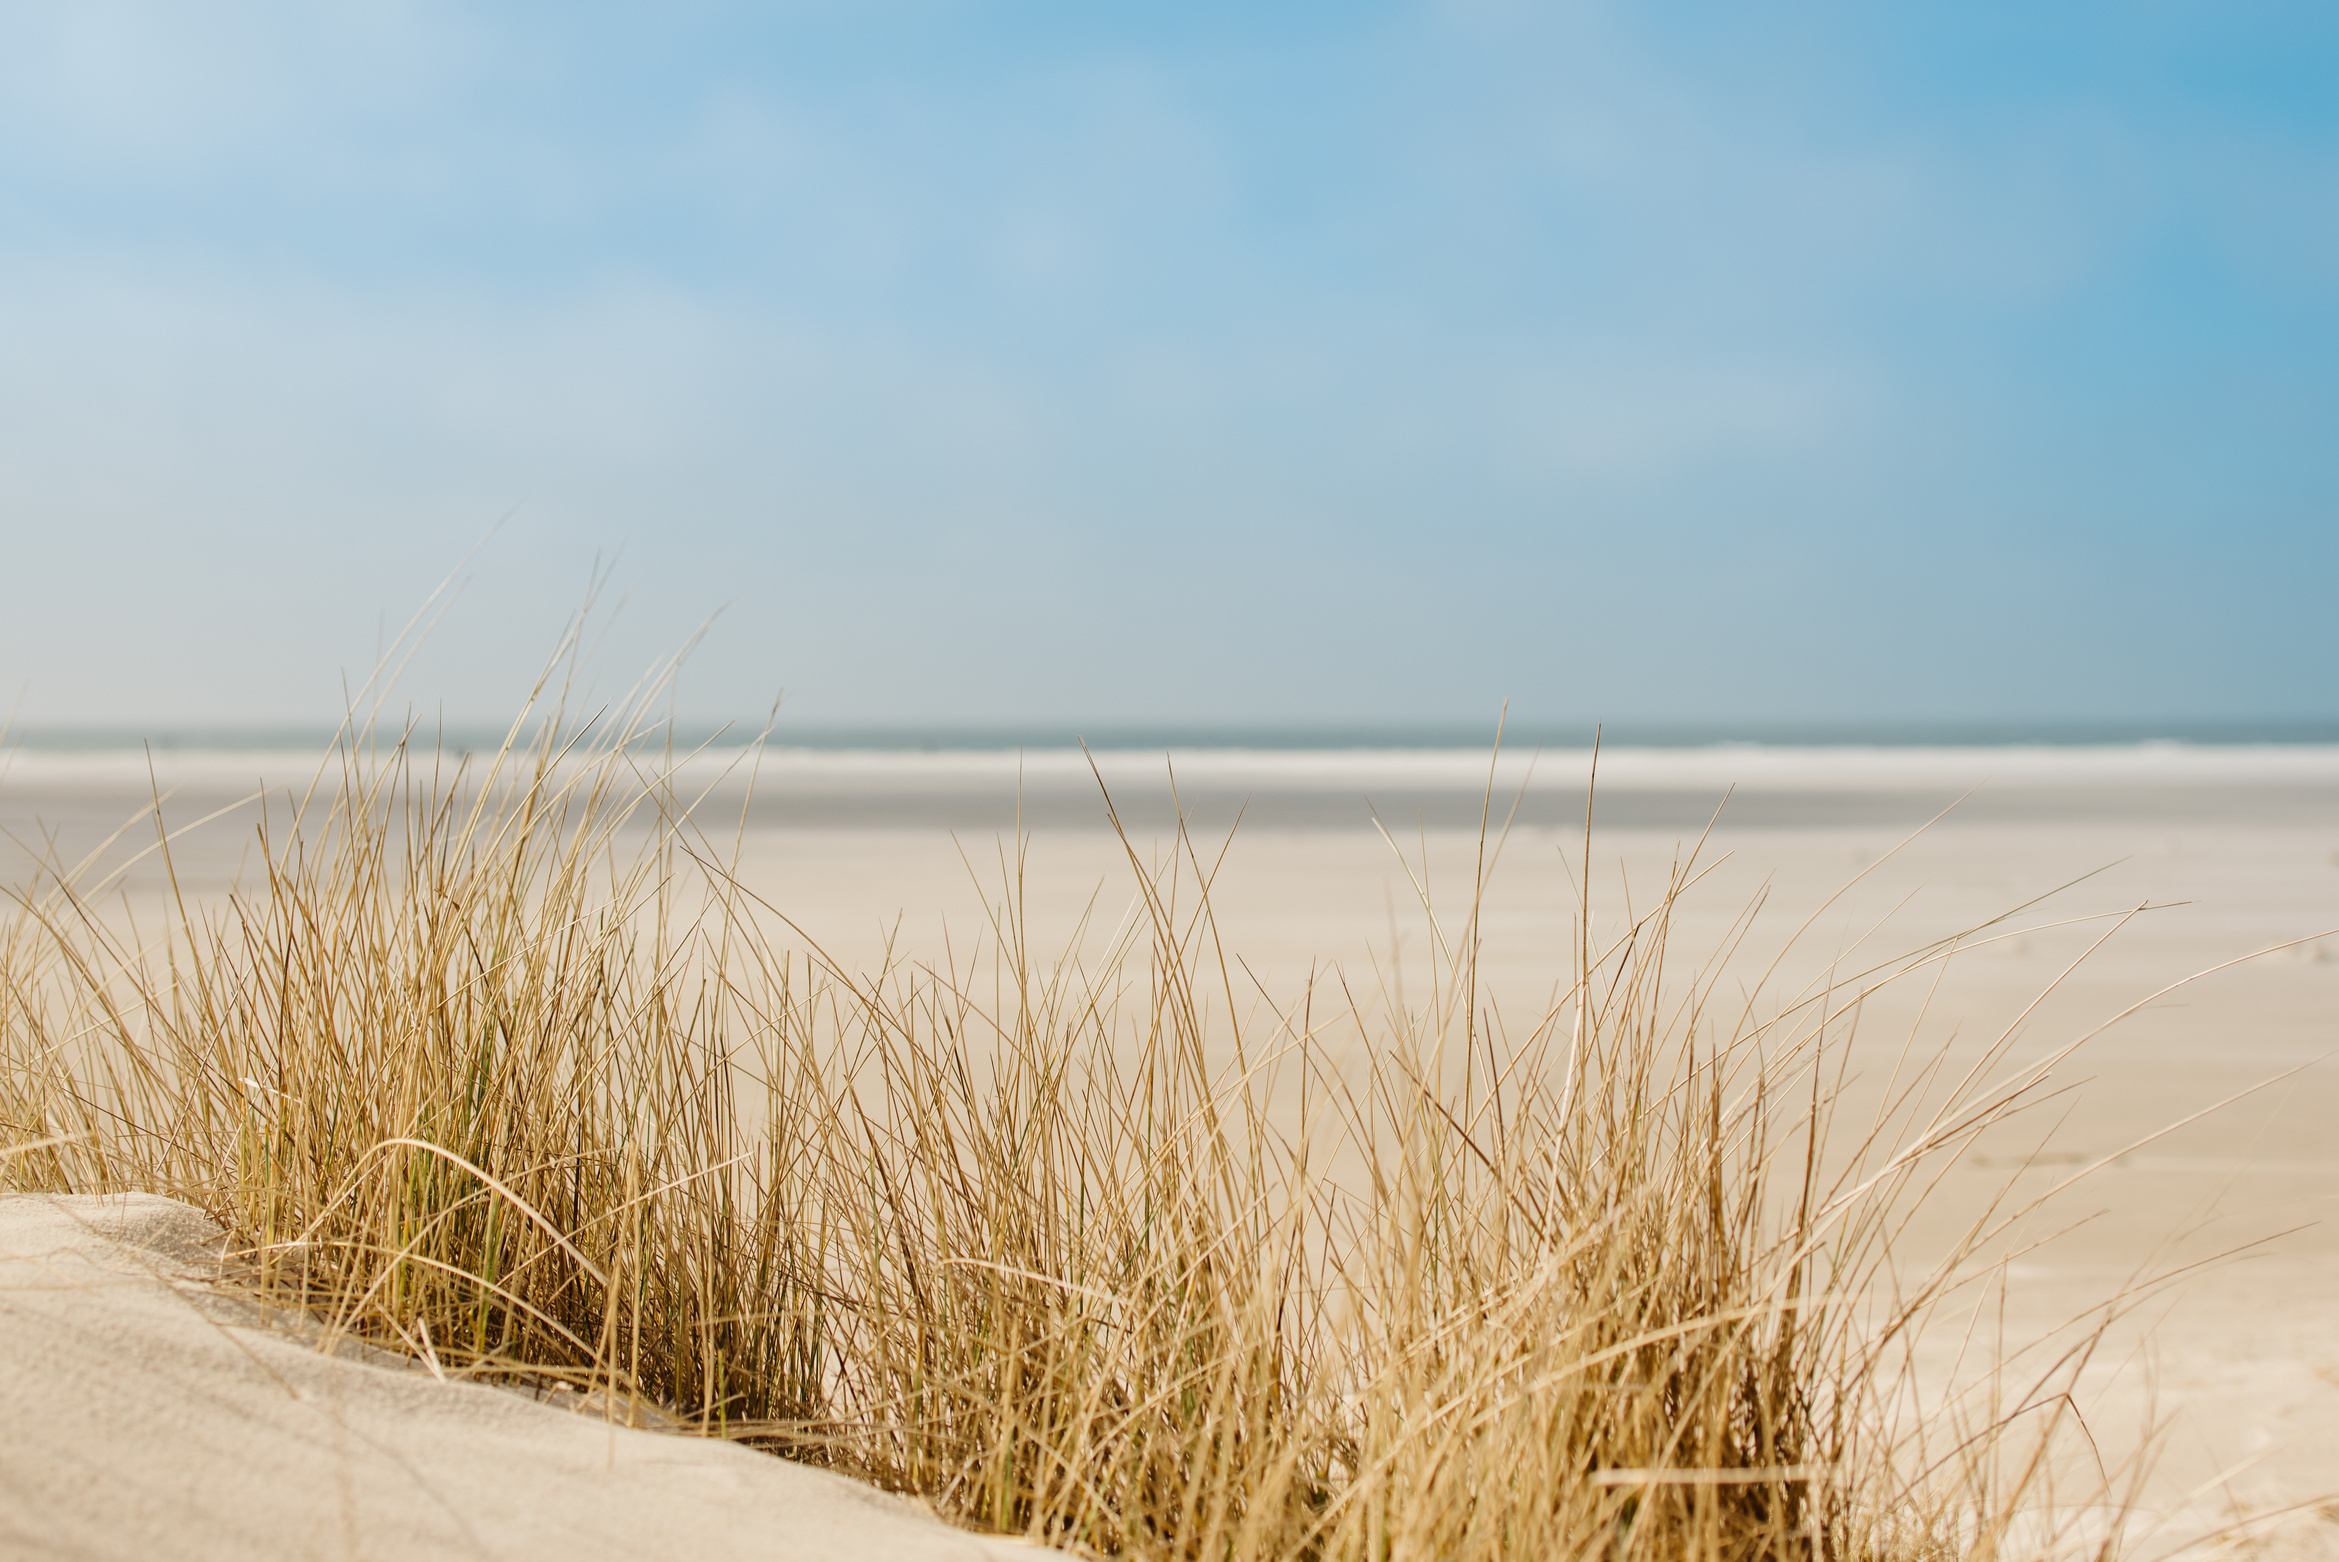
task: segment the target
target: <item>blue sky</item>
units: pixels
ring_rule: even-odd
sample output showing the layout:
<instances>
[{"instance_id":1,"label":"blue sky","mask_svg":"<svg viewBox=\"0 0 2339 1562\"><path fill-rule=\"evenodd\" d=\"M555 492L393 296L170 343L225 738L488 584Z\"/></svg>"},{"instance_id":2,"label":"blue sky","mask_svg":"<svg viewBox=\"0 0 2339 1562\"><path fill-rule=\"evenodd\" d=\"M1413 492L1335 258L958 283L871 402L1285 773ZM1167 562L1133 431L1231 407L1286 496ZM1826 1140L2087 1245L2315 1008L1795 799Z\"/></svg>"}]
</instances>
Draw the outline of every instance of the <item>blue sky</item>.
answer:
<instances>
[{"instance_id":1,"label":"blue sky","mask_svg":"<svg viewBox=\"0 0 2339 1562\"><path fill-rule=\"evenodd\" d=\"M306 720L329 715L376 645L504 517L405 688L465 719L505 711L602 558L622 599L603 665L630 673L720 611L682 686L693 715L758 714L780 690L805 720L1472 720L1506 700L1530 718L2339 715L2339 11L2307 4L1131 4L990 0L729 5L116 5L0 6L0 523L8 539L0 672L27 722Z\"/></svg>"}]
</instances>

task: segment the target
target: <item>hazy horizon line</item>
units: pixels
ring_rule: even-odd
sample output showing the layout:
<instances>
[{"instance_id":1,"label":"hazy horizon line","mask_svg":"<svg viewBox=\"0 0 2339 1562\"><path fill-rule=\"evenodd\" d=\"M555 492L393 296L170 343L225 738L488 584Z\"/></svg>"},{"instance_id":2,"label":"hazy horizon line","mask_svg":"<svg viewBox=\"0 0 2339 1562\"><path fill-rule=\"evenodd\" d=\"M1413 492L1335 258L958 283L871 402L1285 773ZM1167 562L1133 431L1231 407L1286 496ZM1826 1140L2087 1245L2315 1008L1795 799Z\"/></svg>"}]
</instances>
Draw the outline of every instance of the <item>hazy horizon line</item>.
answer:
<instances>
[{"instance_id":1,"label":"hazy horizon line","mask_svg":"<svg viewBox=\"0 0 2339 1562\"><path fill-rule=\"evenodd\" d=\"M722 721L679 718L655 731L680 746L735 746L765 734L768 745L783 749L894 751L967 751L1091 749L1364 750L1485 749L1496 741L1495 723L1428 720L1195 721L1124 719L1083 723L1075 720L799 722ZM1597 737L1607 745L1638 748L1767 747L2098 747L2162 742L2193 745L2339 744L2339 717L2273 717L2047 718L2043 717L1513 721L1500 734L1504 748L1589 748ZM323 722L158 722L28 723L0 732L0 751L253 751L318 749L330 743L340 728ZM417 721L411 731L440 747L493 748L512 730L507 723Z\"/></svg>"}]
</instances>

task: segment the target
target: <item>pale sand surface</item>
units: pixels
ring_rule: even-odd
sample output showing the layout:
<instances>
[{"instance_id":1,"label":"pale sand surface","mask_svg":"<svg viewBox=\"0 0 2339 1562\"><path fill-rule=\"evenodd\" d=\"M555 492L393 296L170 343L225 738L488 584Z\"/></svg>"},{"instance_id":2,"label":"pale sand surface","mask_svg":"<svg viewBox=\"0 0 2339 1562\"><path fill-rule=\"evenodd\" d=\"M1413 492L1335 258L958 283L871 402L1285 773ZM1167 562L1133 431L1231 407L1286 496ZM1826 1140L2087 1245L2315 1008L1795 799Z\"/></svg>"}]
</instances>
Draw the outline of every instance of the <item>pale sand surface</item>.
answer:
<instances>
[{"instance_id":1,"label":"pale sand surface","mask_svg":"<svg viewBox=\"0 0 2339 1562\"><path fill-rule=\"evenodd\" d=\"M2257 958L2150 1002L2061 1066L2056 1082L2079 1087L1955 1162L1900 1244L1904 1267L1921 1271L2009 1182L2026 1195L2109 1158L2021 1228L2020 1240L2048 1240L2011 1267L1999 1317L1978 1326L2016 1345L2042 1337L2144 1279L2239 1249L2237 1257L2133 1303L2084 1376L2079 1404L2106 1464L2124 1473L2153 1426L2159 1442L2137 1500L2139 1536L2154 1553L2241 1519L2264 1520L2238 1536L2272 1555L2339 1556L2339 1482L2339 1062L2339 936ZM2339 925L2339 830L2326 820L2261 821L2244 815L2105 822L1991 820L1936 828L1885 865L1812 928L1790 991L1909 895L1916 895L1864 948L1885 955L1963 929L2093 869L2112 869L2023 918L2023 925L2159 902L2189 902L2137 918L2071 971L2107 923L2029 933L1960 956L1936 994L1919 1046L1944 1043L1959 1060L2021 1019L2012 1064L2036 1058L2192 972ZM1388 843L1355 833L1263 831L1239 839L1216 885L1225 942L1285 1005L1323 961L1341 961L1361 997L1425 992L1427 932ZM873 963L889 941L898 957L941 959L944 906L957 949L983 921L973 882L950 845L918 832L818 832L751 837L742 868L783 906L816 908L801 918L848 969ZM1782 937L1833 890L1898 844L1899 827L1722 831L1710 846L1730 857L1682 917L1688 947L1710 946L1766 878ZM1581 855L1571 832L1514 833L1489 901L1483 985L1508 1016L1538 1016L1565 964L1572 889L1557 857ZM1093 838L1042 834L1027 868L1040 948L1099 880L1103 922L1125 911L1127 874ZM1874 1000L1862 1020L1869 1077L1887 1074L1926 989L1916 986ZM1672 832L1615 831L1594 840L1594 863L1612 880L1620 859L1653 886L1677 846ZM1433 897L1466 900L1477 839L1448 831L1403 843L1429 856ZM1945 1371L1961 1339L1951 1319L1924 1360ZM2266 1088L2156 1140L2160 1130L2268 1080ZM2060 977L2057 993L2023 1017L2035 997Z\"/></svg>"},{"instance_id":2,"label":"pale sand surface","mask_svg":"<svg viewBox=\"0 0 2339 1562\"><path fill-rule=\"evenodd\" d=\"M954 1562L1058 1555L1020 1542L969 1536L874 1488L723 1443L635 1429L484 1386L444 1381L373 1352L328 1354L211 1287L219 1256L211 1223L187 1205L145 1195L111 1198L0 1198L0 1556L31 1559L470 1558L768 1558L778 1562Z\"/></svg>"},{"instance_id":3,"label":"pale sand surface","mask_svg":"<svg viewBox=\"0 0 2339 1562\"><path fill-rule=\"evenodd\" d=\"M1903 1265L1917 1271L2010 1179L2026 1190L2113 1156L2028 1228L2047 1242L2009 1270L2002 1333L2035 1338L2143 1277L2242 1247L2246 1252L2141 1303L2116 1327L2083 1383L2079 1402L2108 1464L2129 1459L2152 1416L2161 1427L2158 1456L2138 1501L2155 1552L2230 1522L2306 1503L2222 1543L2271 1555L2339 1555L2339 1458L2339 1062L2339 935L2339 880L2339 754L2125 749L2072 756L2030 753L1625 756L1606 762L1593 860L1599 918L1614 926L1628 877L1642 903L1684 838L1695 839L1732 776L1746 781L1706 848L1724 864L1684 908L1680 935L1693 950L1713 945L1749 898L1767 888L1771 906L1733 974L1763 960L1847 879L1868 876L1816 920L1784 963L1790 991L1835 962L1844 970L1981 922L2084 873L2106 870L2023 917L2024 932L1962 955L1931 999L1919 1040L1965 1057L2017 1019L2107 925L2040 928L2062 918L2170 903L2126 925L2023 1019L2014 1060L2034 1058L2181 977L2267 946L2306 939L2150 1002L2057 1073L2079 1089L1954 1165L1902 1244ZM1408 875L1360 801L1368 792L1453 927L1470 890L1483 761L1303 758L1282 766L1225 755L1181 764L1181 797L1207 831L1249 808L1213 896L1254 1026L1335 963L1367 1006L1422 1001L1430 939ZM751 805L734 782L717 783L706 817L738 825L740 875L850 970L894 958L964 965L1001 881L1001 837L1017 819L1012 760L826 756L769 765ZM1530 785L1486 903L1483 989L1508 1027L1530 1027L1564 969L1582 840L1581 764L1558 755ZM1091 899L1106 929L1130 911L1130 874L1083 774L1052 758L1024 765L1025 889L1035 947L1055 949ZM133 798L122 769L54 762L0 778L0 826L30 839L36 815L62 850L84 850ZM1869 1005L1855 1094L1888 1073L1925 993L1915 988ZM256 762L164 767L174 823L229 802ZM1107 761L1141 852L1156 852L1175 805L1144 765ZM247 839L230 828L181 845L182 887L200 898L224 888ZM2292 1069L2292 1076L2150 1144L2156 1130ZM1983 789L1887 861L1907 833L1977 783ZM154 907L152 863L131 877L131 904ZM1957 1341L1945 1333L1926 1365L1946 1374Z\"/></svg>"}]
</instances>

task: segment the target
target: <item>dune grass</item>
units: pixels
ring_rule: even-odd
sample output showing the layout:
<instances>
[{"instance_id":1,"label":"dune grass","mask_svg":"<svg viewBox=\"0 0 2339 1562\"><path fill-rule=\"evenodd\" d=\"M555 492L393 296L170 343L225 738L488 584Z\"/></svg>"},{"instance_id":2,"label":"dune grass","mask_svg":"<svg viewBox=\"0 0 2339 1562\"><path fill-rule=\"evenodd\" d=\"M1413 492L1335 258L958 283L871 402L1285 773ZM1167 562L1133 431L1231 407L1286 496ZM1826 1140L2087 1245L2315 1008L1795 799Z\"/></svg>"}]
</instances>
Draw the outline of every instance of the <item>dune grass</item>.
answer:
<instances>
[{"instance_id":1,"label":"dune grass","mask_svg":"<svg viewBox=\"0 0 2339 1562\"><path fill-rule=\"evenodd\" d=\"M1950 1280L1888 1272L1894 1223L1933 1166L2020 1104L2040 1073L1943 1078L1914 1062L1884 1121L1847 1141L1830 1120L1861 999L1882 982L1926 978L1952 946L1778 996L1672 947L1672 916L1703 870L1695 852L1603 934L1587 895L1551 1012L1506 1030L1478 999L1476 902L1427 917L1440 975L1409 1010L1356 1000L1336 976L1271 1005L1218 940L1208 891L1217 858L1190 837L1128 847L1136 915L1045 952L1029 942L1013 842L980 955L947 968L843 969L742 883L637 719L572 731L553 712L473 764L359 731L306 795L268 808L253 872L230 898L139 927L106 909L103 884L60 864L22 880L0 942L0 1127L15 1188L161 1191L197 1202L226 1224L253 1284L442 1371L560 1386L919 1494L957 1522L1125 1558L1880 1558L2014 1555L2059 1409L2027 1388L1979 1420L1913 1438L1905 1413L1907 1346Z\"/></svg>"}]
</instances>

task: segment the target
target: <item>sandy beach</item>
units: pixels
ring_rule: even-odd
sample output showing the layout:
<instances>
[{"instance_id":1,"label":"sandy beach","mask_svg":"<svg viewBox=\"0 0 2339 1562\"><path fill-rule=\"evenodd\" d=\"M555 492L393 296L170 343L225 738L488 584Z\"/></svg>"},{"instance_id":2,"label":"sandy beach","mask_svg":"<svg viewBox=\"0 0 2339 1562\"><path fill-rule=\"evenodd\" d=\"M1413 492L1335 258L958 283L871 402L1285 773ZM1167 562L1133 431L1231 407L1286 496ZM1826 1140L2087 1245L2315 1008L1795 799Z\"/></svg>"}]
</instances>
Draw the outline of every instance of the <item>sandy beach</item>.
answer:
<instances>
[{"instance_id":1,"label":"sandy beach","mask_svg":"<svg viewBox=\"0 0 2339 1562\"><path fill-rule=\"evenodd\" d=\"M2222 1543L2285 1556L2338 1555L2339 1418L2339 1002L2339 749L2145 747L2089 750L1631 751L1604 756L1590 852L1595 919L1618 919L1700 835L1713 870L1686 905L1689 944L1717 947L1750 900L1768 897L1758 932L1734 955L1816 977L1974 927L2069 884L1954 961L1939 987L1881 994L1859 1021L1880 1079L1908 1036L1961 1056L2018 1025L2012 1060L2035 1058L2141 1004L2057 1071L2064 1093L1958 1162L1901 1243L1904 1263L1921 1268L1991 1196L2096 1168L2037 1218L2035 1246L2006 1272L2004 1337L2036 1337L2142 1280L2210 1259L2221 1261L2137 1302L2084 1377L2081 1409L2107 1464L2129 1460L2153 1417L2158 1451L2136 1501L2145 1555L2237 1521L2255 1521ZM684 767L677 782L740 877L842 968L967 961L1009 877L1018 818L1029 839L1019 870L1034 945L1056 948L1092 905L1094 939L1128 912L1132 872L1080 756L777 754L748 783L743 764L710 755ZM1450 928L1469 903L1489 769L1479 754L1215 755L1162 756L1111 754L1098 761L1140 857L1159 853L1181 808L1211 860L1240 815L1211 892L1225 949L1239 960L1254 1025L1339 971L1388 1007L1417 1002L1432 975L1421 888ZM1506 756L1493 777L1495 827L1510 823L1482 910L1482 1004L1506 1026L1533 1026L1563 973L1584 850L1584 755ZM20 849L120 862L153 830L101 844L150 787L143 758L18 753L0 782L0 822ZM301 779L282 755L195 755L156 761L171 826L220 816L173 847L178 892L199 901L223 894L253 853L251 791ZM116 902L132 918L153 914L168 884L152 855L125 871Z\"/></svg>"}]
</instances>

